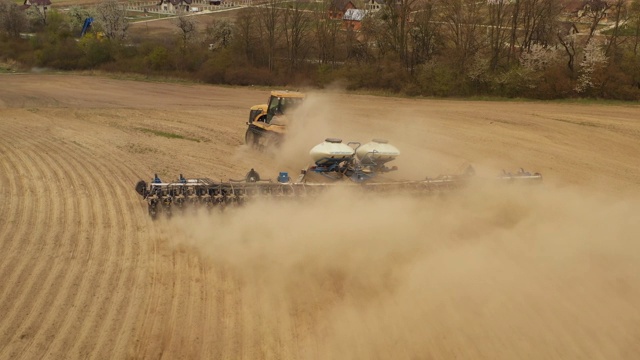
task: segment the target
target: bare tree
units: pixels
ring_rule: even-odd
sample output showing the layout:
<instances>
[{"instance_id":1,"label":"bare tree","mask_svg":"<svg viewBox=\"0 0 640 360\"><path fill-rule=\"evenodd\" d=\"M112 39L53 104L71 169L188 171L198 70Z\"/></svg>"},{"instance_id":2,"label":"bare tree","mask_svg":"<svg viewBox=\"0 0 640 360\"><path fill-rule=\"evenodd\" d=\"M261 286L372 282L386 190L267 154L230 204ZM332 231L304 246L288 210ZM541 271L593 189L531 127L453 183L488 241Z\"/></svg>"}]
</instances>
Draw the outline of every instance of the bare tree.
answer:
<instances>
[{"instance_id":1,"label":"bare tree","mask_svg":"<svg viewBox=\"0 0 640 360\"><path fill-rule=\"evenodd\" d=\"M404 63L408 67L410 62L410 58L408 54L409 30L409 25L410 15L418 0L385 0L385 4L382 10L382 18L384 26L383 32L379 35L384 35L387 39L387 43L389 47Z\"/></svg>"},{"instance_id":2,"label":"bare tree","mask_svg":"<svg viewBox=\"0 0 640 360\"><path fill-rule=\"evenodd\" d=\"M310 14L302 9L300 0L295 0L291 6L285 9L283 19L283 30L287 49L289 64L289 71L292 72L296 70L300 61L304 60L309 49L308 40L310 36L311 20Z\"/></svg>"},{"instance_id":3,"label":"bare tree","mask_svg":"<svg viewBox=\"0 0 640 360\"><path fill-rule=\"evenodd\" d=\"M523 51L529 51L532 45L537 45L548 46L554 43L558 32L559 20L561 14L563 10L563 3L557 0L520 0L518 12L520 13L519 27L522 32L522 38L521 42Z\"/></svg>"},{"instance_id":4,"label":"bare tree","mask_svg":"<svg viewBox=\"0 0 640 360\"><path fill-rule=\"evenodd\" d=\"M518 38L518 30L519 22L521 7L521 0L513 0L513 9L511 15L511 24L509 45L508 62L511 63L516 56L516 52L515 49Z\"/></svg>"},{"instance_id":5,"label":"bare tree","mask_svg":"<svg viewBox=\"0 0 640 360\"><path fill-rule=\"evenodd\" d=\"M633 20L635 28L635 32L634 43L633 49L634 55L638 55L638 48L640 37L640 0L634 0L630 7L630 16Z\"/></svg>"},{"instance_id":6,"label":"bare tree","mask_svg":"<svg viewBox=\"0 0 640 360\"><path fill-rule=\"evenodd\" d=\"M594 35L597 29L601 22L607 15L609 11L612 6L613 1L599 0L588 0L586 5L587 9L583 16L587 17L590 22L589 33L586 42L584 42L588 44Z\"/></svg>"},{"instance_id":7,"label":"bare tree","mask_svg":"<svg viewBox=\"0 0 640 360\"><path fill-rule=\"evenodd\" d=\"M282 15L282 10L278 1L276 0L269 0L267 4L259 9L259 18L261 29L260 33L264 41L269 71L273 71L275 67L275 60L278 44L281 34L281 27L280 27Z\"/></svg>"},{"instance_id":8,"label":"bare tree","mask_svg":"<svg viewBox=\"0 0 640 360\"><path fill-rule=\"evenodd\" d=\"M614 22L611 36L609 38L608 44L605 52L608 56L617 49L620 32L620 26L628 21L628 14L625 10L626 10L627 0L615 0L612 4L612 9L614 17Z\"/></svg>"},{"instance_id":9,"label":"bare tree","mask_svg":"<svg viewBox=\"0 0 640 360\"><path fill-rule=\"evenodd\" d=\"M577 49L576 40L578 31L574 24L571 24L564 29L560 29L557 33L557 37L559 44L563 47L568 58L567 65L570 71L574 72L575 68L574 66Z\"/></svg>"},{"instance_id":10,"label":"bare tree","mask_svg":"<svg viewBox=\"0 0 640 360\"><path fill-rule=\"evenodd\" d=\"M121 40L125 38L129 27L129 23L126 17L126 11L124 7L117 2L117 0L103 0L96 8L96 20L101 26L106 38L113 40Z\"/></svg>"},{"instance_id":11,"label":"bare tree","mask_svg":"<svg viewBox=\"0 0 640 360\"><path fill-rule=\"evenodd\" d=\"M328 18L328 1L324 0L321 4L314 12L314 29L315 41L318 59L323 64L328 64L335 65L337 58L339 37L341 34L341 23Z\"/></svg>"},{"instance_id":12,"label":"bare tree","mask_svg":"<svg viewBox=\"0 0 640 360\"><path fill-rule=\"evenodd\" d=\"M481 47L482 41L480 32L482 21L482 11L485 3L474 0L439 0L440 13L445 31L443 32L444 38L448 41L452 51L452 65L459 71L464 71Z\"/></svg>"},{"instance_id":13,"label":"bare tree","mask_svg":"<svg viewBox=\"0 0 640 360\"><path fill-rule=\"evenodd\" d=\"M387 28L384 22L387 15L384 11L380 10L372 16L365 17L362 22L360 34L363 38L363 43L370 44L372 48L375 48L375 54L377 58L382 58L388 53L395 51L393 46L392 35L387 30ZM355 41L355 36L348 37L354 32L345 34L348 36L345 42L347 46L347 58L352 57L355 44L352 43ZM354 38L352 42L351 38Z\"/></svg>"},{"instance_id":14,"label":"bare tree","mask_svg":"<svg viewBox=\"0 0 640 360\"><path fill-rule=\"evenodd\" d=\"M488 0L488 10L489 42L491 58L490 61L489 66L492 71L496 70L502 58L508 58L510 49L505 47L509 37L509 23L512 22L513 18L514 7L510 0Z\"/></svg>"},{"instance_id":15,"label":"bare tree","mask_svg":"<svg viewBox=\"0 0 640 360\"><path fill-rule=\"evenodd\" d=\"M196 24L192 17L186 16L183 14L181 14L176 18L175 23L180 31L179 35L182 49L183 52L186 51L187 46L192 40L196 34Z\"/></svg>"},{"instance_id":16,"label":"bare tree","mask_svg":"<svg viewBox=\"0 0 640 360\"><path fill-rule=\"evenodd\" d=\"M240 10L236 19L233 32L235 35L235 39L234 43L237 47L237 51L245 57L247 61L255 65L262 59L263 49L263 45L260 39L260 30L259 25L256 21L258 14L258 8L245 8Z\"/></svg>"},{"instance_id":17,"label":"bare tree","mask_svg":"<svg viewBox=\"0 0 640 360\"><path fill-rule=\"evenodd\" d=\"M20 33L26 29L27 25L27 19L23 11L21 11L18 5L8 0L0 0L0 31L4 32L11 37L19 37Z\"/></svg>"},{"instance_id":18,"label":"bare tree","mask_svg":"<svg viewBox=\"0 0 640 360\"><path fill-rule=\"evenodd\" d=\"M415 66L430 60L436 51L438 41L440 28L439 24L435 20L437 16L437 11L433 0L427 0L419 5L419 7L413 14L413 25L410 30L410 39L408 49L411 58L410 71L412 73Z\"/></svg>"}]
</instances>

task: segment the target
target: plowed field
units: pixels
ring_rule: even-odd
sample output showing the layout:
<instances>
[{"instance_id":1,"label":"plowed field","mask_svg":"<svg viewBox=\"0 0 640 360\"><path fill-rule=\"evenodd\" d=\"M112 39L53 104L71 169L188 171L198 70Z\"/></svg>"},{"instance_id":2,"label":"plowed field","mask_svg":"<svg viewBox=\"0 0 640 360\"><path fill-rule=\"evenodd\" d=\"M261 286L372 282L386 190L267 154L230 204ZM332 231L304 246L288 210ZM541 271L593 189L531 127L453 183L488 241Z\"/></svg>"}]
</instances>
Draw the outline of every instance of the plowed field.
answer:
<instances>
[{"instance_id":1,"label":"plowed field","mask_svg":"<svg viewBox=\"0 0 640 360\"><path fill-rule=\"evenodd\" d=\"M261 154L242 145L249 106L266 101L268 90L146 82L66 75L0 75L0 359L199 359L640 359L640 106L533 102L490 102L404 99L347 94L337 91L311 92L288 141L279 149ZM445 197L409 198L400 196L362 197L335 191L319 198L295 201L261 201L220 213L184 215L152 222L133 186L140 179L178 177L242 178L251 167L272 178L282 169L294 174L308 162L309 148L329 136L365 142L374 137L387 138L401 150L396 178L414 179L457 171L470 162L482 177L521 167L544 173L544 186L520 188L480 188Z\"/></svg>"}]
</instances>

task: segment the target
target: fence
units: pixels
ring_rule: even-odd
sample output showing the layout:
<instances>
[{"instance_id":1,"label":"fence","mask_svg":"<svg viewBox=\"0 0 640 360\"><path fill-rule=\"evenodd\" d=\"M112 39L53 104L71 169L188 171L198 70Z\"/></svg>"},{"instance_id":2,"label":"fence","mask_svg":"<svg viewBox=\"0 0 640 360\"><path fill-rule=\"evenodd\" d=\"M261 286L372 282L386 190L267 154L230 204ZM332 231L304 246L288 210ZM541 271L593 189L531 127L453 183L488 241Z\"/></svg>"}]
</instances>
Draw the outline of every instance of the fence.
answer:
<instances>
[{"instance_id":1,"label":"fence","mask_svg":"<svg viewBox=\"0 0 640 360\"><path fill-rule=\"evenodd\" d=\"M175 6L169 2L139 2L127 4L126 11L137 11L150 13L171 14L177 14L178 12L190 9L197 8L198 12L205 11L215 11L235 7L249 6L253 5L253 0L221 1L219 5L211 5L209 1L205 0L193 0L191 4L179 3L181 4Z\"/></svg>"}]
</instances>

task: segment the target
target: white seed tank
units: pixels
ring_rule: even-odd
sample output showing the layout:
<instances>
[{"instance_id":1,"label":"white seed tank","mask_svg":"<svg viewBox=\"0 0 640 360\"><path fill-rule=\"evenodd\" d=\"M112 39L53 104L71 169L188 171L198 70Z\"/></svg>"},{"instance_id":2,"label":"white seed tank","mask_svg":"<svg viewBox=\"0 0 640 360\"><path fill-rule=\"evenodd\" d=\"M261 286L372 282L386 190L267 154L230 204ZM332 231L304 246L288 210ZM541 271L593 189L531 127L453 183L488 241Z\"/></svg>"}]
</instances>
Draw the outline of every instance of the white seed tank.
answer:
<instances>
[{"instance_id":1,"label":"white seed tank","mask_svg":"<svg viewBox=\"0 0 640 360\"><path fill-rule=\"evenodd\" d=\"M355 152L352 147L342 143L342 139L328 138L323 142L317 145L312 148L309 153L316 164L329 162L346 160L352 157Z\"/></svg>"},{"instance_id":2,"label":"white seed tank","mask_svg":"<svg viewBox=\"0 0 640 360\"><path fill-rule=\"evenodd\" d=\"M388 144L388 140L378 139L373 139L372 141L362 145L358 148L356 153L359 159L364 162L371 161L378 163L385 163L394 159L401 154L395 146Z\"/></svg>"}]
</instances>

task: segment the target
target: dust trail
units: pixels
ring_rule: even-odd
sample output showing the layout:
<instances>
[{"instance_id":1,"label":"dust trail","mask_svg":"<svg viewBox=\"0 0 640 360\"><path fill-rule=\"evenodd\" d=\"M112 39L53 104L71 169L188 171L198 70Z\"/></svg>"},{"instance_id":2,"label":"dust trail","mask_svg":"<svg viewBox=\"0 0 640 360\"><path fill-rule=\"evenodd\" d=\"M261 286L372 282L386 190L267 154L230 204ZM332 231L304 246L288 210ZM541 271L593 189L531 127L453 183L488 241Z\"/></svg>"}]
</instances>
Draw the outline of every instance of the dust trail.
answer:
<instances>
[{"instance_id":1,"label":"dust trail","mask_svg":"<svg viewBox=\"0 0 640 360\"><path fill-rule=\"evenodd\" d=\"M640 309L640 199L591 194L584 189L542 187L476 188L441 197L376 196L348 193L343 190L331 191L317 198L286 201L264 200L220 213L174 218L166 224L171 244L193 248L214 263L231 269L241 281L245 290L259 295L261 303L277 304L278 314L250 302L243 302L246 312L261 318L293 317L292 321L308 327L307 342L297 345L299 357L355 359L370 358L553 358L636 358L640 353ZM310 348L321 348L321 356L314 355Z\"/></svg>"},{"instance_id":2,"label":"dust trail","mask_svg":"<svg viewBox=\"0 0 640 360\"><path fill-rule=\"evenodd\" d=\"M429 122L429 114L417 114L403 108L386 109L380 113L368 114L369 108L359 109L344 105L341 99L345 94L328 92L320 93L310 92L301 107L291 114L292 120L288 128L287 136L280 147L266 149L270 156L275 162L276 167L269 168L268 171L287 170L294 174L311 164L309 150L329 137L342 139L344 143L353 142L366 143L374 139L384 139L400 149L402 155L393 163L403 171L387 175L393 179L422 179L427 176L434 177L443 174L460 173L469 164L464 160L435 150L437 146L454 141L446 136L428 133L414 134L413 127L424 128ZM381 128L379 123L373 131L366 119L362 120L362 114L387 120ZM499 169L490 169L490 175L496 175ZM478 170L482 164L474 164Z\"/></svg>"},{"instance_id":3,"label":"dust trail","mask_svg":"<svg viewBox=\"0 0 640 360\"><path fill-rule=\"evenodd\" d=\"M275 354L296 354L295 358L386 359L468 358L473 359L579 358L630 359L640 358L640 311L636 305L640 300L640 198L636 195L593 193L591 189L565 186L559 189L548 182L540 187L476 187L443 197L377 196L335 190L316 197L287 201L263 200L223 212L171 219L166 225L171 244L189 247L237 278L243 289L242 310L247 317L260 319L276 340ZM392 110L375 116L390 118L386 128L377 127L384 134L371 134L363 120L355 120L349 115L364 109L333 107L336 94L312 94L296 113L285 144L264 154L266 171L297 170L309 164L308 149L328 137L365 142L376 137L386 138L403 153L394 163L401 168L392 178L414 179L462 171L465 161L435 150L452 141L444 134L412 133L412 126L423 128L429 121L428 114L397 129ZM492 177L501 169L474 164L481 176ZM288 332L301 332L296 343L278 338ZM411 114L398 112L398 117L409 118ZM516 167L524 164L503 164Z\"/></svg>"},{"instance_id":4,"label":"dust trail","mask_svg":"<svg viewBox=\"0 0 640 360\"><path fill-rule=\"evenodd\" d=\"M291 114L291 122L287 129L287 136L280 148L274 150L274 154L280 166L290 166L296 168L303 168L307 166L310 159L308 155L310 149L317 144L322 142L326 137L342 137L343 135L339 125L340 109L334 106L330 96L326 94L314 93L309 93L306 98L303 104Z\"/></svg>"}]
</instances>

